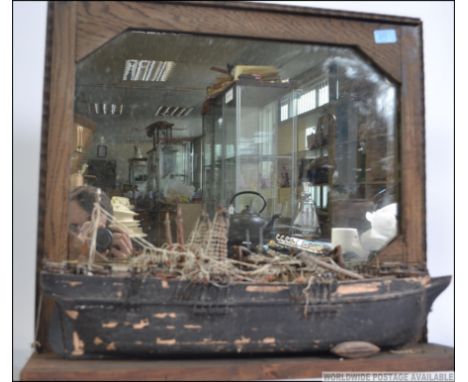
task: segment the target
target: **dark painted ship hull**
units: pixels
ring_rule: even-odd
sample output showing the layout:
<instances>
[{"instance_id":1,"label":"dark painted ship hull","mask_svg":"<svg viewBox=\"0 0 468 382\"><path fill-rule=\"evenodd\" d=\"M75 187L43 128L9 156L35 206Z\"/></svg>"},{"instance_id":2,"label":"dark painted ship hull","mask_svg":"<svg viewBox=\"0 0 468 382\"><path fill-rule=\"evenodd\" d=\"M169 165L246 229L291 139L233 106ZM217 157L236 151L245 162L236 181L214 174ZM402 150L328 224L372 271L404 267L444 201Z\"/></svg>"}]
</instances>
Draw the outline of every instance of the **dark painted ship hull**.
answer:
<instances>
[{"instance_id":1,"label":"dark painted ship hull","mask_svg":"<svg viewBox=\"0 0 468 382\"><path fill-rule=\"evenodd\" d=\"M366 341L383 348L394 348L419 340L424 330L427 315L434 300L450 284L450 277L430 278L380 278L312 285L308 292L308 303L304 292L305 285L277 284L235 284L224 288L175 280L163 280L152 277L87 276L42 272L41 277L43 292L55 301L56 309L49 331L50 345L55 352L68 358L94 358L112 356L133 356L250 353L326 352L339 343L347 341Z\"/></svg>"}]
</instances>

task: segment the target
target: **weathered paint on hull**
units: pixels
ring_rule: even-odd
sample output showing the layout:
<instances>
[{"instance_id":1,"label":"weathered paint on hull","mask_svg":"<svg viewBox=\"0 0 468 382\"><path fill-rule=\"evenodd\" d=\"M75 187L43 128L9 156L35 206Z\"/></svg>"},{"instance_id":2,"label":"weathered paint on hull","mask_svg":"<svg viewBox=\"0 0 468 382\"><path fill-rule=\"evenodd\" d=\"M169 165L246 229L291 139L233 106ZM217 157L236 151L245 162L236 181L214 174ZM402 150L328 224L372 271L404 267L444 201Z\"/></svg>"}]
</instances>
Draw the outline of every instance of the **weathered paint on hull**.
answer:
<instances>
[{"instance_id":1,"label":"weathered paint on hull","mask_svg":"<svg viewBox=\"0 0 468 382\"><path fill-rule=\"evenodd\" d=\"M368 341L382 348L396 347L418 340L423 332L427 315L434 300L449 285L450 277L432 278L376 279L313 285L309 291L309 304L305 302L304 285L274 284L237 284L224 288L171 280L163 280L153 277L119 277L54 274L44 272L41 279L44 292L56 301L56 310L49 334L53 351L68 358L93 358L122 355L134 356L207 354L325 352L343 341Z\"/></svg>"}]
</instances>

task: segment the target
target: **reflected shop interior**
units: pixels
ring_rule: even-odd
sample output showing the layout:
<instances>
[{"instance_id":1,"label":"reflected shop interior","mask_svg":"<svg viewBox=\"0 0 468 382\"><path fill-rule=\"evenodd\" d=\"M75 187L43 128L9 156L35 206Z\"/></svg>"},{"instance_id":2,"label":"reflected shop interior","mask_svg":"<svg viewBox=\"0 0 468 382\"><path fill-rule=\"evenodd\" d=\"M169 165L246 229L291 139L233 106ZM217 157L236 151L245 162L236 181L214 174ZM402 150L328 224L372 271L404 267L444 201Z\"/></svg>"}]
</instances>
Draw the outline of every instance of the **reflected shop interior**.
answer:
<instances>
[{"instance_id":1,"label":"reflected shop interior","mask_svg":"<svg viewBox=\"0 0 468 382\"><path fill-rule=\"evenodd\" d=\"M230 217L229 243L253 249L268 246L273 239L340 245L348 261L364 261L389 243L398 233L399 169L397 146L398 123L397 119L398 87L360 53L352 48L176 33L140 31L126 31L77 63L74 118L73 147L70 172L70 189L85 185L98 187L111 198L115 218L128 229L131 237L140 237L159 247L167 241L167 219L169 215L174 238L178 234L175 222L178 215L183 217L183 237L187 240L199 217L205 213L211 218L219 208L225 208Z\"/></svg>"}]
</instances>

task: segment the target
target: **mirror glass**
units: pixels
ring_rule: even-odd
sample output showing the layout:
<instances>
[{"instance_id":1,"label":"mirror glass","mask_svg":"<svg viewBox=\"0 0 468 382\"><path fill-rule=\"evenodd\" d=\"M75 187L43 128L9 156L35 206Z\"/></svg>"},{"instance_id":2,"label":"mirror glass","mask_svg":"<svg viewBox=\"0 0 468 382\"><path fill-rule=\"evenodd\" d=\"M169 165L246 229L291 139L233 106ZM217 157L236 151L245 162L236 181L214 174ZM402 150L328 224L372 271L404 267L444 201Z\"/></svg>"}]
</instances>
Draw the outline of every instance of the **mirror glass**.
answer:
<instances>
[{"instance_id":1,"label":"mirror glass","mask_svg":"<svg viewBox=\"0 0 468 382\"><path fill-rule=\"evenodd\" d=\"M118 223L101 214L98 223L111 233L99 232L97 239L102 247L99 257L104 262L110 259L124 260L129 250L139 252L138 238L158 246L167 244L168 225L174 239L187 240L203 210L211 217L220 208L226 208L231 215L244 214L252 221L260 217L265 223L262 239L243 236L244 232L230 232L230 243L240 242L267 245L268 241L282 235L313 241L327 241L341 246L349 258L364 259L383 248L397 234L399 169L397 146L397 121L398 87L361 54L350 48L259 40L148 31L128 31L113 39L76 64L75 116L70 174L70 258L82 258L87 254L85 232L89 232L95 198L92 190L101 189L101 205ZM124 225L131 240L111 249L112 236L119 232L119 225ZM178 205L183 221L183 232L178 232L175 224ZM104 205L108 198L111 207L106 209Z\"/></svg>"}]
</instances>

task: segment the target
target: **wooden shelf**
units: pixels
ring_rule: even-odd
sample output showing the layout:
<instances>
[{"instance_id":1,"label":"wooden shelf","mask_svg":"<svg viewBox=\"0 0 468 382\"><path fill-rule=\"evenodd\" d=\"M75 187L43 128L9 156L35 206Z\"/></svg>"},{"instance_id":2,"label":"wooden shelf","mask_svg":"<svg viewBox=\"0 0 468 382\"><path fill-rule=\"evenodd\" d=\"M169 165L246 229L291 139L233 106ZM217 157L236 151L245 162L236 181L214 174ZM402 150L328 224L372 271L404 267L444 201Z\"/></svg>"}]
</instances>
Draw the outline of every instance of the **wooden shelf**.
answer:
<instances>
[{"instance_id":1,"label":"wooden shelf","mask_svg":"<svg viewBox=\"0 0 468 382\"><path fill-rule=\"evenodd\" d=\"M330 356L297 356L210 358L189 359L117 360L64 360L51 353L33 354L21 372L21 380L27 381L42 380L138 380L142 381L171 380L243 380L309 378L320 378L323 371L454 371L454 348L431 344L420 344L411 348L407 348L396 351L383 352L370 358L345 360Z\"/></svg>"}]
</instances>

